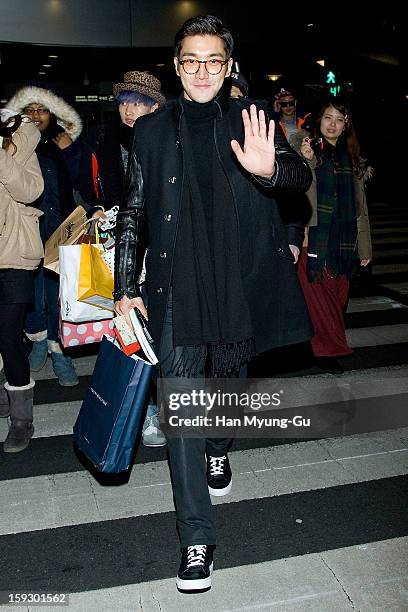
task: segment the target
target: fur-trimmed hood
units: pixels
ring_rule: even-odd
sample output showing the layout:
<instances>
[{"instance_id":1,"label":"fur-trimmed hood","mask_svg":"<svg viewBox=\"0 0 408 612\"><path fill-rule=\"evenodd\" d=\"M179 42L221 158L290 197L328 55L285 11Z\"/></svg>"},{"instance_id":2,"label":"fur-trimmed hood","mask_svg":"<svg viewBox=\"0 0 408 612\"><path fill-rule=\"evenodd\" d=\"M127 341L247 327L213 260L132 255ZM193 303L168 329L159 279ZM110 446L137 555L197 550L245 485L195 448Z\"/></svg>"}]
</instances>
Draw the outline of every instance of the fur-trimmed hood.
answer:
<instances>
[{"instance_id":1,"label":"fur-trimmed hood","mask_svg":"<svg viewBox=\"0 0 408 612\"><path fill-rule=\"evenodd\" d=\"M32 103L43 104L50 112L56 116L58 124L62 126L69 136L75 141L82 131L82 121L79 115L75 109L69 105L66 101L49 90L33 86L26 86L17 91L7 104L7 108L14 110L17 113L21 113L25 107Z\"/></svg>"}]
</instances>

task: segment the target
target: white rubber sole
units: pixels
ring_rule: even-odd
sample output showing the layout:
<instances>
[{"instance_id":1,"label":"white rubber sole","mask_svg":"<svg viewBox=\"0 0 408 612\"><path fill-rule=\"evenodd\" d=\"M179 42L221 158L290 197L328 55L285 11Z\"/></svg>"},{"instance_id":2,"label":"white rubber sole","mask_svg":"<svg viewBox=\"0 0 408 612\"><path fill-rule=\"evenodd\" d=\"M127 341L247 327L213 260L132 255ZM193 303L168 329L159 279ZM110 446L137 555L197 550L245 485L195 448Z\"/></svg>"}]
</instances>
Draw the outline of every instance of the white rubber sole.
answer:
<instances>
[{"instance_id":1,"label":"white rubber sole","mask_svg":"<svg viewBox=\"0 0 408 612\"><path fill-rule=\"evenodd\" d=\"M207 590L211 588L212 575L213 569L213 564L212 562L209 569L210 571L210 576L206 578L197 580L186 580L182 579L177 576L176 582L178 590L187 592L192 591L202 591Z\"/></svg>"},{"instance_id":2,"label":"white rubber sole","mask_svg":"<svg viewBox=\"0 0 408 612\"><path fill-rule=\"evenodd\" d=\"M208 488L210 495L218 497L224 496L230 493L230 492L232 488L232 479L226 488L220 489L214 489L209 486L208 487Z\"/></svg>"},{"instance_id":3,"label":"white rubber sole","mask_svg":"<svg viewBox=\"0 0 408 612\"><path fill-rule=\"evenodd\" d=\"M157 448L166 446L167 442L166 441L161 443L156 444L150 443L146 443L142 438L142 443L145 447L152 448Z\"/></svg>"},{"instance_id":4,"label":"white rubber sole","mask_svg":"<svg viewBox=\"0 0 408 612\"><path fill-rule=\"evenodd\" d=\"M75 382L62 382L58 381L60 386L65 387L73 387L79 385L79 380Z\"/></svg>"}]
</instances>

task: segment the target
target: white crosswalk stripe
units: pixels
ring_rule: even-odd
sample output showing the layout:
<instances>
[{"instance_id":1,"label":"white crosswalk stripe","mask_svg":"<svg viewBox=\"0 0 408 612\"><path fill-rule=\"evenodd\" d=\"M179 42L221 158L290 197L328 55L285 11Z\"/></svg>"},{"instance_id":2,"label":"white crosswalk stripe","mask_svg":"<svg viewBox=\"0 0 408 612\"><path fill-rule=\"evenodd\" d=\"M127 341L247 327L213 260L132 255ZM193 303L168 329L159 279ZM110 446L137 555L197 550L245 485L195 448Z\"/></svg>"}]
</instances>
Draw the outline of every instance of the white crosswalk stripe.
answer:
<instances>
[{"instance_id":1,"label":"white crosswalk stripe","mask_svg":"<svg viewBox=\"0 0 408 612\"><path fill-rule=\"evenodd\" d=\"M256 499L321 488L328 486L341 485L405 474L408 467L408 445L406 441L407 428L378 434L346 438L340 443L329 440L304 442L276 447L230 452L230 461L234 476L234 486L231 494L224 498L214 498L213 504L227 504L249 499ZM18 480L0 481L0 497L4 500L0 512L0 535L47 529L72 525L173 511L174 507L172 497L170 476L167 462L161 461L137 466L134 470L125 488L100 486L87 472L39 476L25 479L23 484Z\"/></svg>"}]
</instances>

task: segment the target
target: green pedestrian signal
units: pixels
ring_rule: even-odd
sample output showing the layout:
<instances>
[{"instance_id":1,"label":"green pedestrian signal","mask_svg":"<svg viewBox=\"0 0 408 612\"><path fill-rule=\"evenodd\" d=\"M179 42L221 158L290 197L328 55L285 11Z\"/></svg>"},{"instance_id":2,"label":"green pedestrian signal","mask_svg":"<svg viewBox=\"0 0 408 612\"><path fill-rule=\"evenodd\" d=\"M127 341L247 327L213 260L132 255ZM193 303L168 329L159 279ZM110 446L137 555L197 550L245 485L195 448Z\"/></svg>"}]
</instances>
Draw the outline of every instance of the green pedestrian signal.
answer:
<instances>
[{"instance_id":1,"label":"green pedestrian signal","mask_svg":"<svg viewBox=\"0 0 408 612\"><path fill-rule=\"evenodd\" d=\"M338 95L340 92L341 86L336 84L336 76L334 72L333 71L329 71L326 75L326 82L329 86L329 91L334 97Z\"/></svg>"}]
</instances>

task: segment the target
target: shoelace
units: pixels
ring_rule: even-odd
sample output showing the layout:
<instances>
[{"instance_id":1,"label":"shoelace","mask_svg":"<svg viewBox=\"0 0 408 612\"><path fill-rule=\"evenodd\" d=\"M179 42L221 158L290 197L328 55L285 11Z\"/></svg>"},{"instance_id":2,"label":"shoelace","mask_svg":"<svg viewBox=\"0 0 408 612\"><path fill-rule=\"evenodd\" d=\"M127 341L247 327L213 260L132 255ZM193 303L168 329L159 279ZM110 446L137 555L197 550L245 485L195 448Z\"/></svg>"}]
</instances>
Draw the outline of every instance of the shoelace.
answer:
<instances>
[{"instance_id":1,"label":"shoelace","mask_svg":"<svg viewBox=\"0 0 408 612\"><path fill-rule=\"evenodd\" d=\"M158 428L155 423L156 416L147 416L144 423L143 430L145 433L150 427L150 429L154 429L156 432Z\"/></svg>"},{"instance_id":2,"label":"shoelace","mask_svg":"<svg viewBox=\"0 0 408 612\"><path fill-rule=\"evenodd\" d=\"M196 545L192 546L187 546L187 567L189 568L195 566L204 565L207 546L205 545Z\"/></svg>"},{"instance_id":3,"label":"shoelace","mask_svg":"<svg viewBox=\"0 0 408 612\"><path fill-rule=\"evenodd\" d=\"M226 460L226 456L221 456L223 457L210 457L209 461L210 463L210 472L211 476L213 476L222 475L224 471L224 464Z\"/></svg>"}]
</instances>

